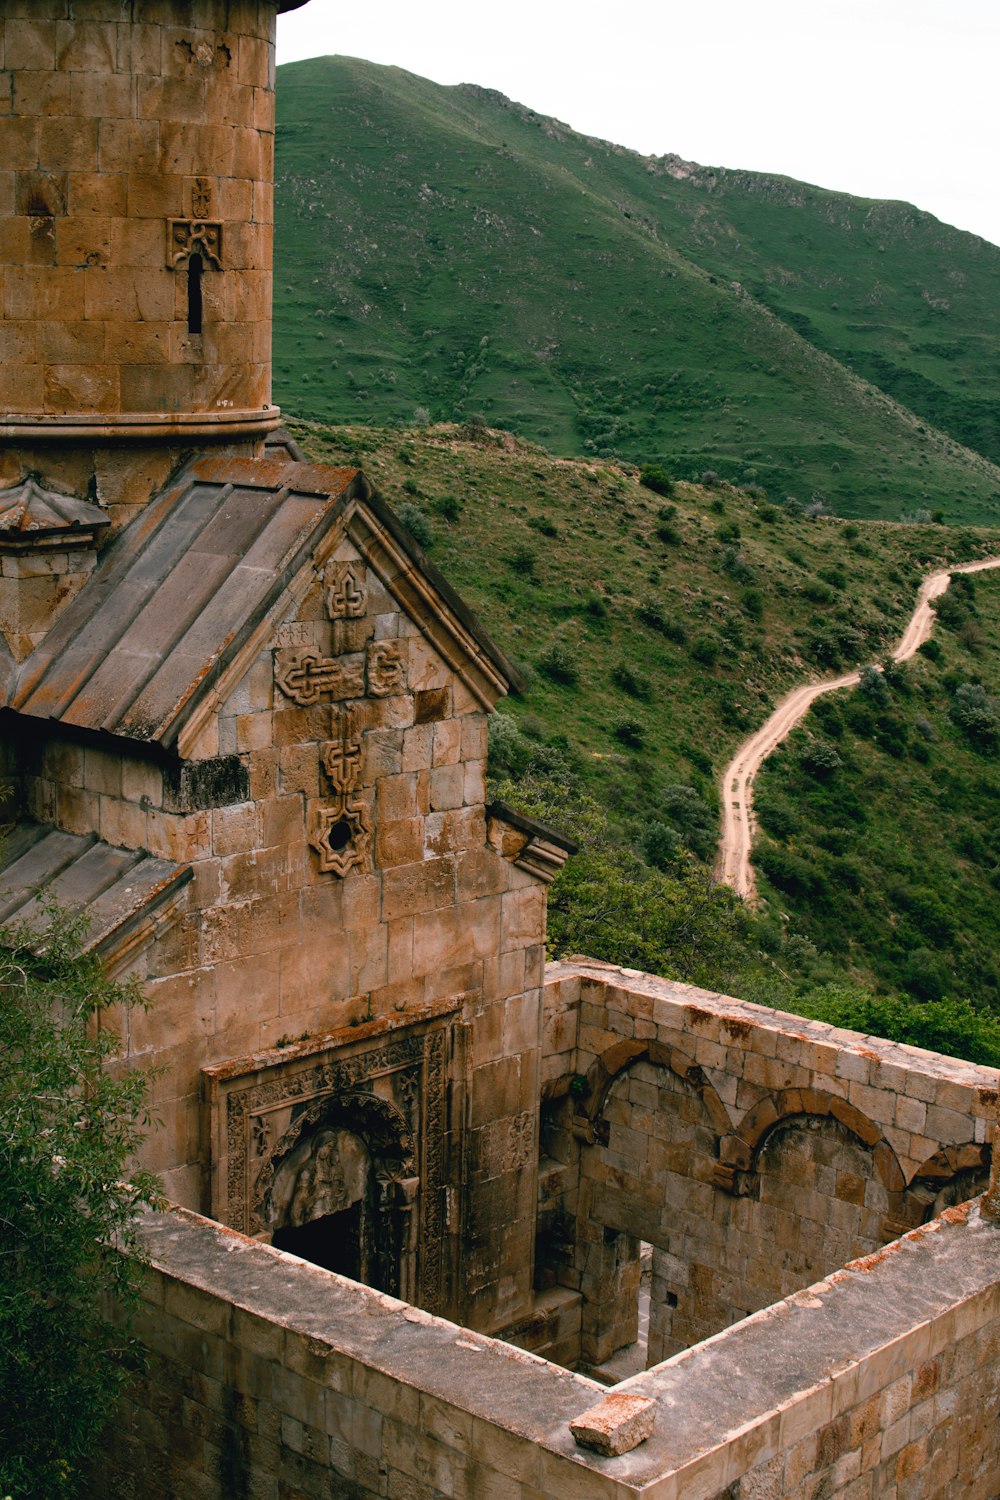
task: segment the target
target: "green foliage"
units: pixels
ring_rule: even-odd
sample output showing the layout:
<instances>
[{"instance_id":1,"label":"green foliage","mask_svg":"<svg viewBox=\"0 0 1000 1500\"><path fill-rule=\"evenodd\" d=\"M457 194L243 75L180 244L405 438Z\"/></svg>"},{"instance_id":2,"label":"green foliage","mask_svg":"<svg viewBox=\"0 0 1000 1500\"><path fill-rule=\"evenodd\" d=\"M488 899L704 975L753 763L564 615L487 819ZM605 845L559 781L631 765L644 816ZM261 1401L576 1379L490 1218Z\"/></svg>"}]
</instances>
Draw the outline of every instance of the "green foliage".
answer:
<instances>
[{"instance_id":1,"label":"green foliage","mask_svg":"<svg viewBox=\"0 0 1000 1500\"><path fill-rule=\"evenodd\" d=\"M391 424L458 421L475 443L495 447L501 426L560 454L606 456L684 474L733 475L774 495L803 495L806 506L889 519L947 502L954 519L987 523L998 516L1000 416L992 398L998 347L998 250L900 204L875 204L754 173L694 170L684 181L671 177L668 164L556 129L530 110L471 87L444 88L400 71L338 56L287 65L278 74L274 385L282 407L311 419ZM876 238L880 301L871 302ZM325 333L325 360L315 359L315 333Z\"/></svg>"},{"instance_id":2,"label":"green foliage","mask_svg":"<svg viewBox=\"0 0 1000 1500\"><path fill-rule=\"evenodd\" d=\"M1000 1017L978 1009L966 999L913 1000L905 996L875 995L859 988L840 984L833 984L812 991L799 1002L801 1013L837 1026L993 1067L1000 1067Z\"/></svg>"},{"instance_id":3,"label":"green foliage","mask_svg":"<svg viewBox=\"0 0 1000 1500\"><path fill-rule=\"evenodd\" d=\"M1000 732L1000 704L988 694L981 683L965 682L957 687L949 712L952 719L966 734L973 743L985 747L993 747Z\"/></svg>"},{"instance_id":4,"label":"green foliage","mask_svg":"<svg viewBox=\"0 0 1000 1500\"><path fill-rule=\"evenodd\" d=\"M10 928L0 931L0 1205L0 1493L40 1500L80 1493L80 1475L128 1373L129 1340L103 1323L99 1298L108 1292L128 1306L136 1291L135 1243L130 1221L137 1202L151 1201L156 1182L146 1174L130 1172L130 1161L150 1121L147 1104L148 1076L135 1069L117 1073L107 1066L116 1051L117 1025L96 1020L113 1009L120 1013L141 1002L136 988L109 983L96 960L80 957L80 926L53 913L44 937Z\"/></svg>"},{"instance_id":5,"label":"green foliage","mask_svg":"<svg viewBox=\"0 0 1000 1500\"><path fill-rule=\"evenodd\" d=\"M654 465L647 465L640 470L639 481L643 486L660 495L668 497L674 493L674 482L672 478L662 467Z\"/></svg>"},{"instance_id":6,"label":"green foliage","mask_svg":"<svg viewBox=\"0 0 1000 1500\"><path fill-rule=\"evenodd\" d=\"M579 681L579 669L576 658L570 647L564 642L556 640L537 660L538 669L551 681L566 686L575 687Z\"/></svg>"},{"instance_id":7,"label":"green foliage","mask_svg":"<svg viewBox=\"0 0 1000 1500\"><path fill-rule=\"evenodd\" d=\"M429 549L434 541L434 528L422 508L408 500L394 506L395 514L421 548Z\"/></svg>"},{"instance_id":8,"label":"green foliage","mask_svg":"<svg viewBox=\"0 0 1000 1500\"><path fill-rule=\"evenodd\" d=\"M620 662L612 669L612 679L616 686L620 688L629 695L641 701L648 702L652 695L651 685L648 678L637 672L626 663Z\"/></svg>"}]
</instances>

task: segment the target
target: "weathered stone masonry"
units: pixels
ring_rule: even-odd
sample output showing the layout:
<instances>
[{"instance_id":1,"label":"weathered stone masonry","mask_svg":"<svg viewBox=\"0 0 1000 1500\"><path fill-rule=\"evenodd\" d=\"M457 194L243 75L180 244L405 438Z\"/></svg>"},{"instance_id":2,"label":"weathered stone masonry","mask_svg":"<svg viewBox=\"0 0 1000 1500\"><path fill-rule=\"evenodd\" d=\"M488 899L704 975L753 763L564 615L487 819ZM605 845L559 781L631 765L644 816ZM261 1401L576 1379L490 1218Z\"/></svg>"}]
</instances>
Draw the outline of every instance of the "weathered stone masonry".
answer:
<instances>
[{"instance_id":1,"label":"weathered stone masonry","mask_svg":"<svg viewBox=\"0 0 1000 1500\"><path fill-rule=\"evenodd\" d=\"M997 1099L996 1076L986 1069L803 1020L685 986L583 960L550 967L547 983L541 1241L550 1284L582 1292L582 1356L595 1365L634 1336L639 1239L654 1245L648 1363L669 1356L882 1245L946 1207L984 1189L989 1172L989 1134Z\"/></svg>"}]
</instances>

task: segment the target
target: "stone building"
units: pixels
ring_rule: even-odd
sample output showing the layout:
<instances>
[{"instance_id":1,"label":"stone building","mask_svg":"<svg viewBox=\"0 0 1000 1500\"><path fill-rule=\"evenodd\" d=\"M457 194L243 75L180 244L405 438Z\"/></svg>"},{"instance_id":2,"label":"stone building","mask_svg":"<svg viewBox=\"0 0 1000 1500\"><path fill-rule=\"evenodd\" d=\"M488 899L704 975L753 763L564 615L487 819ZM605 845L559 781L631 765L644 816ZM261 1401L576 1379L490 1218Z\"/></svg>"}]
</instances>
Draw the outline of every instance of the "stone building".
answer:
<instances>
[{"instance_id":1,"label":"stone building","mask_svg":"<svg viewBox=\"0 0 1000 1500\"><path fill-rule=\"evenodd\" d=\"M114 974L138 976L152 1005L120 1022L130 1065L156 1065L157 1131L145 1151L178 1208L145 1224L153 1265L141 1329L151 1361L108 1441L100 1494L171 1496L609 1497L996 1495L1000 1489L995 1422L1000 1343L997 1228L964 1201L985 1185L996 1085L986 1071L583 960L545 968L545 891L571 847L552 832L485 798L486 718L515 672L359 471L312 466L281 432L269 388L274 46L275 0L6 0L0 10L0 61L11 109L0 117L0 660L5 767L20 809L0 869L2 916L37 921L43 893L87 914L91 944ZM591 1418L613 1355L640 1342L640 1244L652 1247L648 1338L631 1381Z\"/></svg>"}]
</instances>

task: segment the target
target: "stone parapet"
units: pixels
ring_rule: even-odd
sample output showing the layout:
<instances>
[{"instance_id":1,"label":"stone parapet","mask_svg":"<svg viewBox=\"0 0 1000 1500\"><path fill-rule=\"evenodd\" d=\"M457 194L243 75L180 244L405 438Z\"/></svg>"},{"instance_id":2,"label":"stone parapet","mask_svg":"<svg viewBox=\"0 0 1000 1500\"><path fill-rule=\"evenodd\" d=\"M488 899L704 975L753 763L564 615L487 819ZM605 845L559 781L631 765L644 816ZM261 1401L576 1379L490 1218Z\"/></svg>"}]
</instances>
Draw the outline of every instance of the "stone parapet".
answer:
<instances>
[{"instance_id":1,"label":"stone parapet","mask_svg":"<svg viewBox=\"0 0 1000 1500\"><path fill-rule=\"evenodd\" d=\"M1000 1457L995 1440L1000 1361L1000 1231L972 1209L955 1210L873 1258L850 1267L616 1388L653 1406L652 1432L638 1447L615 1458L577 1447L570 1428L597 1404L603 1389L587 1379L181 1212L147 1215L140 1233L151 1260L136 1328L149 1362L108 1431L89 1494L123 1493L137 1481L146 1500L189 1494L220 1500L235 1493L420 1497L573 1500L806 1500L821 1493L833 1500L902 1496L923 1500L992 1496L1000 1486Z\"/></svg>"}]
</instances>

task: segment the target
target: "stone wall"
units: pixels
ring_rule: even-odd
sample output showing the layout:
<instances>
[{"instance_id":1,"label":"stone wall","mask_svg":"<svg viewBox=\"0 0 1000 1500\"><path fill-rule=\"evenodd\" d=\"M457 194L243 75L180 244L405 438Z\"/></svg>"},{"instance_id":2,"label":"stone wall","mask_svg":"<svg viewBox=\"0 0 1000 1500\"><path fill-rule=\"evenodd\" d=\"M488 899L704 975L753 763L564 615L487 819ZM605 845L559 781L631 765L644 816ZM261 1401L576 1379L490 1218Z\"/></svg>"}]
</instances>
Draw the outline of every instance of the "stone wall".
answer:
<instances>
[{"instance_id":1,"label":"stone wall","mask_svg":"<svg viewBox=\"0 0 1000 1500\"><path fill-rule=\"evenodd\" d=\"M26 805L37 820L192 865L186 910L163 932L152 923L145 948L127 962L152 1004L130 1016L123 1046L128 1062L157 1068L153 1103L164 1124L147 1142L143 1163L160 1173L171 1197L229 1221L217 1124L205 1100L203 1070L224 1063L230 1074L267 1075L279 1095L295 1059L307 1054L316 1070L355 1050L370 1023L423 1024L429 1007L450 1003L447 1098L434 1122L424 1121L430 1151L464 1153L461 1163L441 1169L436 1213L446 1216L452 1245L461 1242L462 1317L493 1329L530 1311L538 1151L540 988L544 961L545 883L515 861L524 837L495 848L485 809L486 710L461 677L406 613L350 541L344 539L295 609L220 702L205 713L178 763L43 736L22 758ZM294 674L302 651L328 661L330 681L312 702ZM356 614L332 619L328 593L349 575L357 592Z\"/></svg>"},{"instance_id":2,"label":"stone wall","mask_svg":"<svg viewBox=\"0 0 1000 1500\"><path fill-rule=\"evenodd\" d=\"M602 1458L574 1445L568 1427L605 1394L595 1383L180 1212L147 1216L142 1233L152 1261L137 1331L149 1354L148 1367L108 1432L90 1493L148 1500L329 1497L340 1500L628 1500L839 1500L989 1500L1000 1491L1000 1455L995 1438L1000 1406L1000 1229L969 1209L947 1211L943 1219L618 1388L655 1401L653 1436L622 1458Z\"/></svg>"},{"instance_id":3,"label":"stone wall","mask_svg":"<svg viewBox=\"0 0 1000 1500\"><path fill-rule=\"evenodd\" d=\"M540 1258L553 1282L584 1294L582 1357L596 1365L634 1336L638 1241L654 1247L648 1363L653 1364L884 1244L949 1205L984 1190L989 1164L988 1130L996 1102L996 1075L987 1069L842 1031L681 985L581 960L550 967L546 995L546 1171ZM546 1229L559 1224L561 1245L546 1244Z\"/></svg>"}]
</instances>

